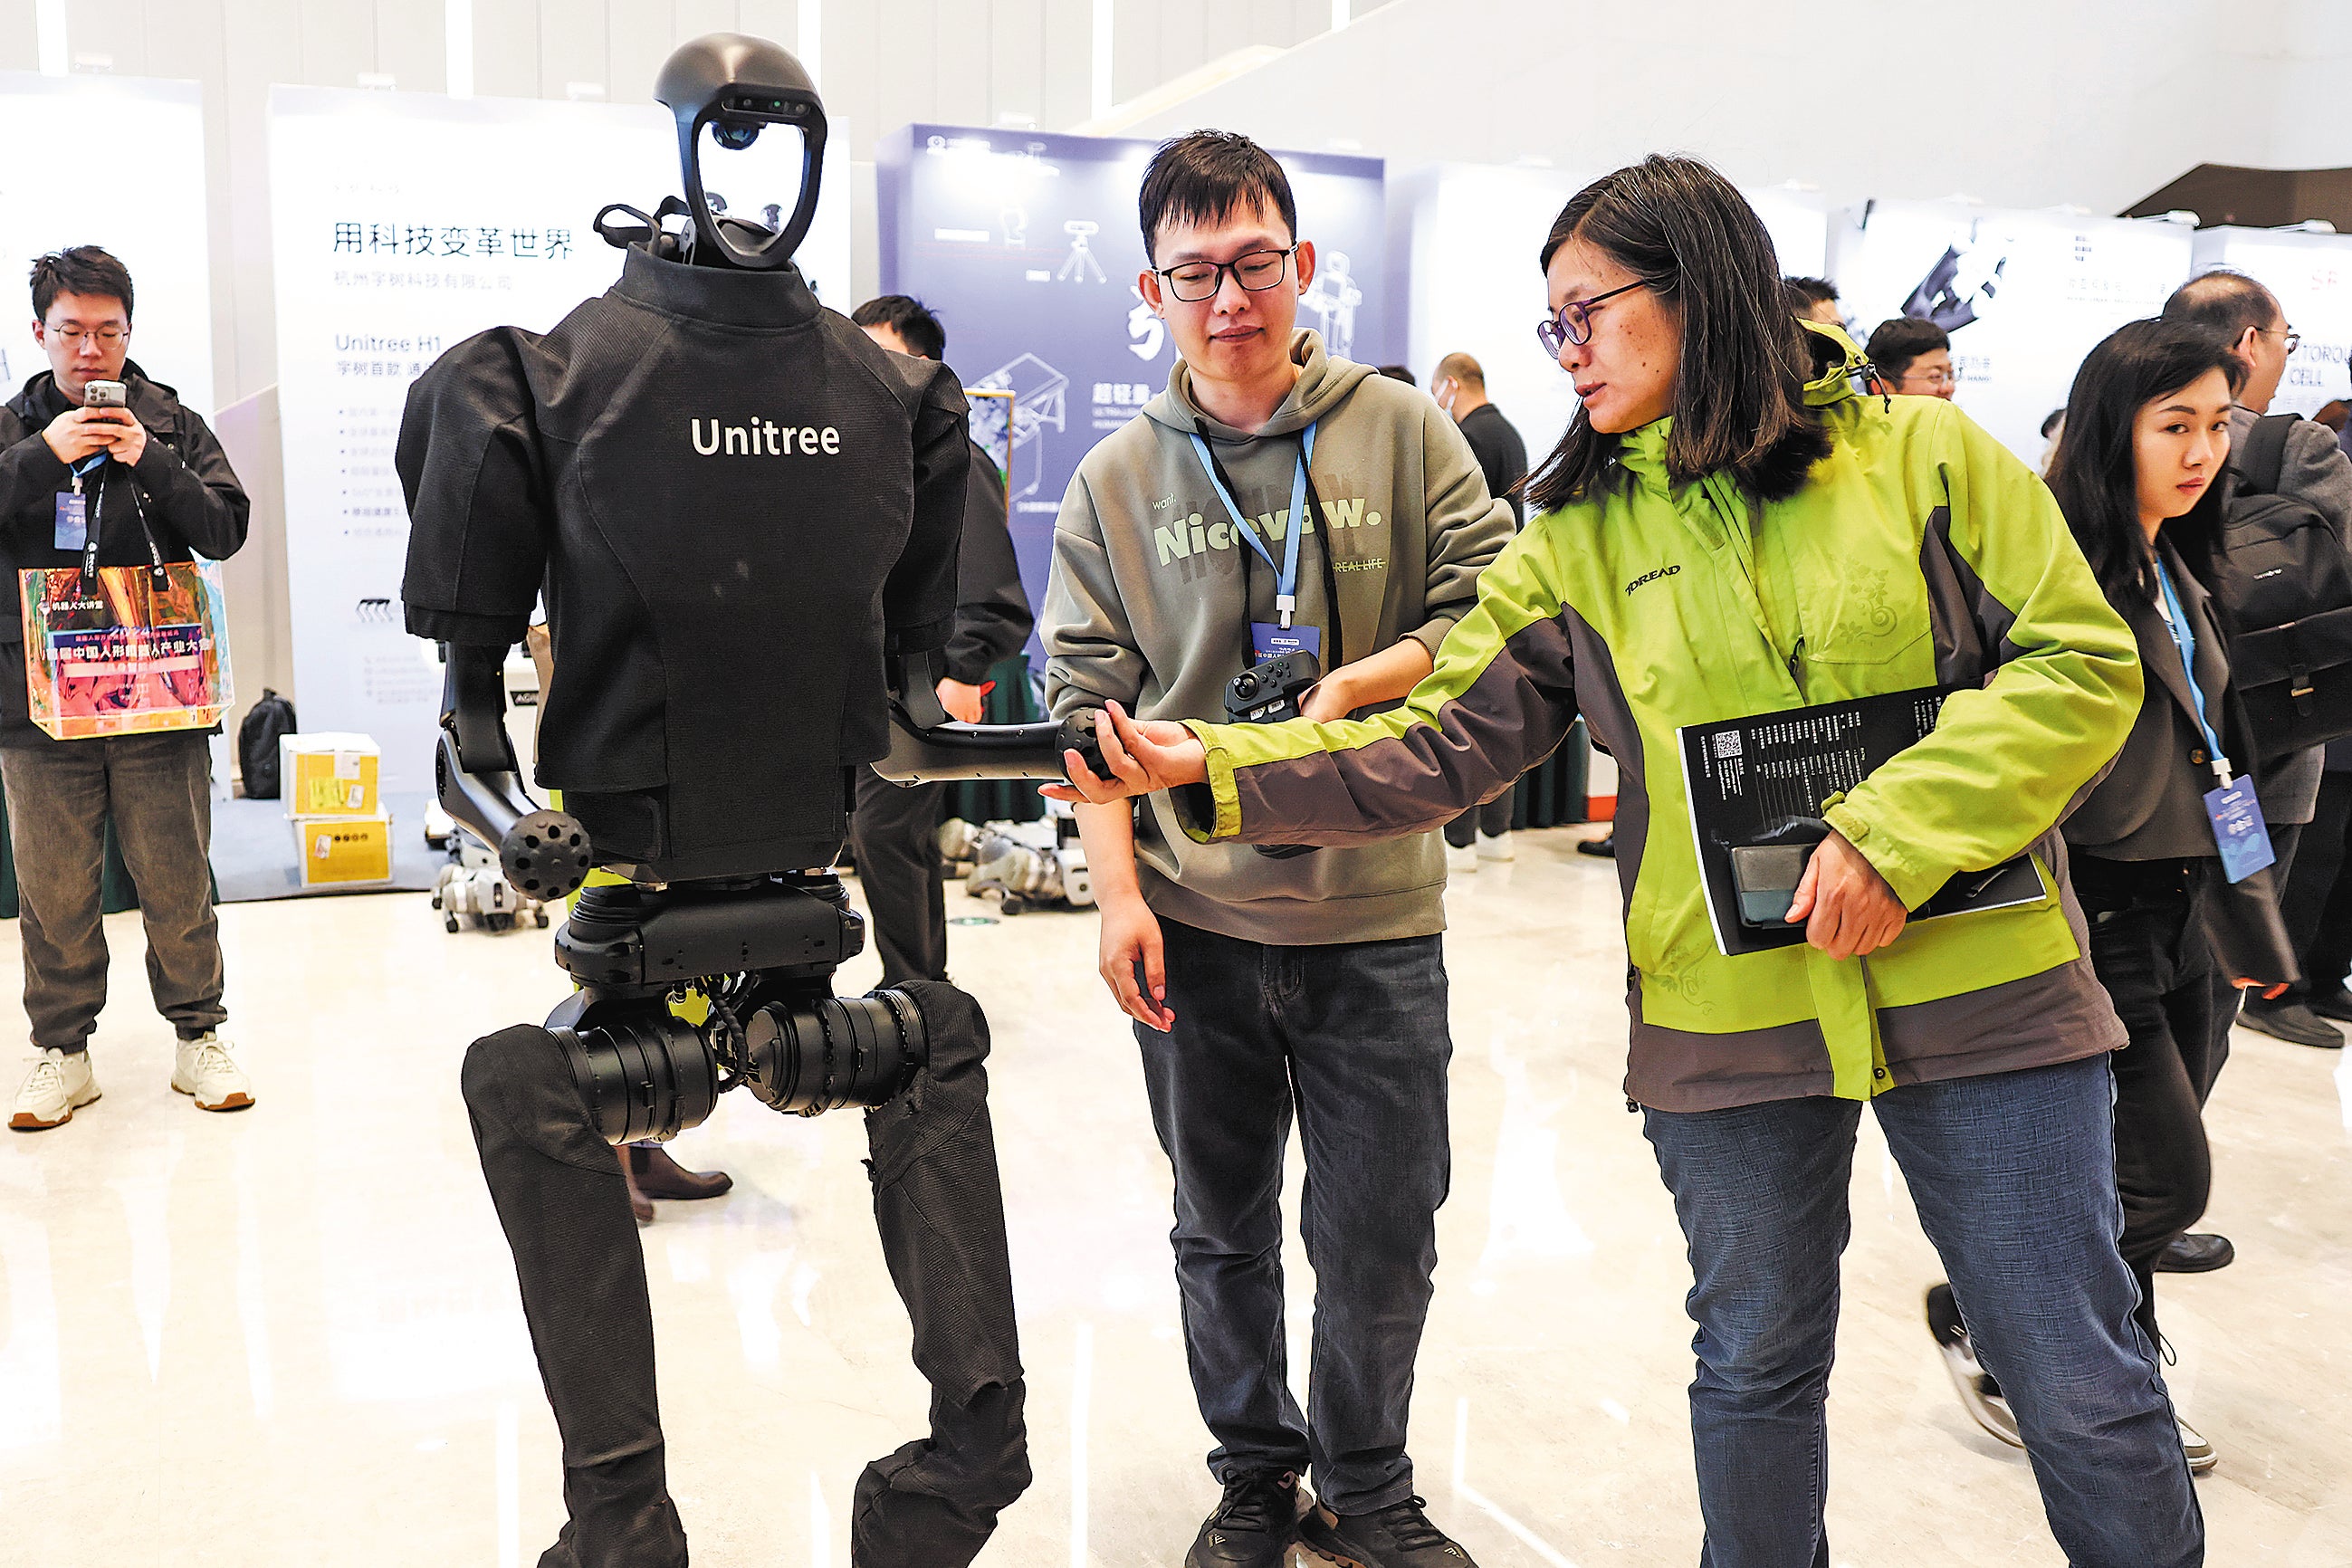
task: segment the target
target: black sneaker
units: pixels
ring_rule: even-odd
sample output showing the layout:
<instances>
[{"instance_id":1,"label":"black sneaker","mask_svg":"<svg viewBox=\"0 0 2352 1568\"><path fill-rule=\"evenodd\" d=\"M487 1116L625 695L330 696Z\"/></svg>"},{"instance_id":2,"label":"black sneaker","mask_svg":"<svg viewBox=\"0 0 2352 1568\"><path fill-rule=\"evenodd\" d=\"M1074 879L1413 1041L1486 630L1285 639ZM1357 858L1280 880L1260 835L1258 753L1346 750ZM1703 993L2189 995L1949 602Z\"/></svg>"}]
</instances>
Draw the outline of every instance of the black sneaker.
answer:
<instances>
[{"instance_id":1,"label":"black sneaker","mask_svg":"<svg viewBox=\"0 0 2352 1568\"><path fill-rule=\"evenodd\" d=\"M1221 1503L1205 1521L1184 1561L1186 1568L1281 1568L1297 1534L1298 1506L1297 1478L1294 1472L1255 1472L1226 1483Z\"/></svg>"},{"instance_id":2,"label":"black sneaker","mask_svg":"<svg viewBox=\"0 0 2352 1568\"><path fill-rule=\"evenodd\" d=\"M1417 1496L1373 1513L1341 1517L1320 1506L1309 1510L1298 1524L1298 1540L1307 1550L1344 1568L1476 1568L1466 1550L1444 1535L1427 1518L1424 1500Z\"/></svg>"}]
</instances>

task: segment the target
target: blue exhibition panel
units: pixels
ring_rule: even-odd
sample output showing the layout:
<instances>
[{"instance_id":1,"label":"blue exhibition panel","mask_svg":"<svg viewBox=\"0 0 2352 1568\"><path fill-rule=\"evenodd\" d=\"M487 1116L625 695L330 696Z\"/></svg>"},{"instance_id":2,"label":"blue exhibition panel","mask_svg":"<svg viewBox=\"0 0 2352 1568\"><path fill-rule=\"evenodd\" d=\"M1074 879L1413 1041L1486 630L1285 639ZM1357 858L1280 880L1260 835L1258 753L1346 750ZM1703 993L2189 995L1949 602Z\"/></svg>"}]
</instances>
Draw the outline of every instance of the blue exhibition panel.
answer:
<instances>
[{"instance_id":1,"label":"blue exhibition panel","mask_svg":"<svg viewBox=\"0 0 2352 1568\"><path fill-rule=\"evenodd\" d=\"M1136 213L1141 176L1155 142L915 124L884 140L877 152L881 288L919 297L940 316L948 335L948 358L968 387L987 395L973 399L973 436L1007 468L1012 532L1031 601L1041 601L1048 574L1054 519L1077 462L1099 437L1130 420L1166 384L1177 353L1137 285L1146 263ZM1388 266L1383 163L1376 158L1276 152L1292 182L1303 238L1316 242L1319 273L1301 303L1299 323L1321 331L1331 353L1376 364L1389 359L1391 295L1403 282Z\"/></svg>"}]
</instances>

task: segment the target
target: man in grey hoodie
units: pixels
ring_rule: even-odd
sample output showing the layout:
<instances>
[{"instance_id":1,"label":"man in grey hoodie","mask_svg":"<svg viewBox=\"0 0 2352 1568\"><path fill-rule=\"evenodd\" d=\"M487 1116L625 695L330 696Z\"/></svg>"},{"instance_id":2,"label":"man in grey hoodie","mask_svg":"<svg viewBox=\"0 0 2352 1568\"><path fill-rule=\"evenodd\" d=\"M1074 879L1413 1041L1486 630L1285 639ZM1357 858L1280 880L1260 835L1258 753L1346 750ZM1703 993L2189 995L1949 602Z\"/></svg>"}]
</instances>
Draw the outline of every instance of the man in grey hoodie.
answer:
<instances>
[{"instance_id":1,"label":"man in grey hoodie","mask_svg":"<svg viewBox=\"0 0 2352 1568\"><path fill-rule=\"evenodd\" d=\"M1366 1568L1464 1568L1469 1558L1423 1513L1405 1446L1410 1388L1435 1262L1434 1215L1449 1184L1442 847L1436 835L1277 859L1244 846L1193 844L1160 795L1140 804L1077 808L1102 917L1102 975L1137 1026L1155 1126L1175 1172L1175 1252L1189 1363L1224 1494L1184 1559L1188 1568L1273 1568L1294 1541ZM1295 320L1316 268L1280 164L1245 137L1203 131L1163 145L1146 172L1139 207L1150 266L1138 285L1181 349L1167 391L1084 458L1063 501L1041 627L1054 714L1115 703L1142 717L1224 719L1223 689L1241 670L1279 651L1307 647L1326 672L1303 710L1327 721L1402 699L1419 679L1513 528L1456 426L1422 393L1327 353ZM1300 1228L1318 1280L1309 1411L1301 1415L1286 1381L1278 1196L1294 1104L1308 1167ZM1299 1520L1297 1477L1311 1464L1318 1505Z\"/></svg>"}]
</instances>

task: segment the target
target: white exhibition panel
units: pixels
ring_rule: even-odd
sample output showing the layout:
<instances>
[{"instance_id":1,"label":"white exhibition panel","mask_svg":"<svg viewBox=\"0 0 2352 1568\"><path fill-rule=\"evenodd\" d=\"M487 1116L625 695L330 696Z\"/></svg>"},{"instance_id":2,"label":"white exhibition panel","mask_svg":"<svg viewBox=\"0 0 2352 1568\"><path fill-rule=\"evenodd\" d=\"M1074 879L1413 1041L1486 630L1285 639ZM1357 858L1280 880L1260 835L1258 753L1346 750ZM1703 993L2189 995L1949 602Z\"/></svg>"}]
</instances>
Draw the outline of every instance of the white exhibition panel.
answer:
<instances>
[{"instance_id":1,"label":"white exhibition panel","mask_svg":"<svg viewBox=\"0 0 2352 1568\"><path fill-rule=\"evenodd\" d=\"M1988 209L1953 202L1910 204L1878 202L1849 209L1836 226L1832 263L1843 309L1858 340L1865 342L1876 324L1900 314L1923 287L1952 311L1974 317L1950 330L1960 406L2021 458L2038 466L2043 446L2040 426L2066 399L2080 362L2091 348L2126 321L2154 316L2191 269L2192 230L2159 220L2111 219L2050 212Z\"/></svg>"},{"instance_id":2,"label":"white exhibition panel","mask_svg":"<svg viewBox=\"0 0 2352 1568\"><path fill-rule=\"evenodd\" d=\"M409 384L442 352L472 333L507 323L543 331L617 279L623 259L591 226L601 206L618 200L648 211L679 188L675 120L658 106L623 106L276 86L271 94L271 189L289 600L297 699L306 729L367 732L380 743L386 791L428 788L442 677L432 646L405 634L399 600L409 526L392 457ZM828 150L824 201L799 258L822 297L839 309L850 301L847 134L837 124Z\"/></svg>"},{"instance_id":3,"label":"white exhibition panel","mask_svg":"<svg viewBox=\"0 0 2352 1568\"><path fill-rule=\"evenodd\" d=\"M2329 400L2352 398L2352 382L2347 382L2347 355L2352 355L2352 236L2315 235L2224 226L2200 231L2195 237L2195 267L2200 272L2221 266L2248 274L2268 287L2279 300L2288 324L2303 337L2296 352L2290 359L2271 411L2313 415Z\"/></svg>"},{"instance_id":4,"label":"white exhibition panel","mask_svg":"<svg viewBox=\"0 0 2352 1568\"><path fill-rule=\"evenodd\" d=\"M0 164L0 288L15 290L16 325L0 329L0 385L10 395L47 363L30 333L29 265L38 254L80 244L97 244L121 258L131 273L135 292L131 358L153 378L174 388L187 405L208 416L215 407L204 118L198 83L183 81L0 72L0 141L20 152ZM97 167L76 154L84 148L103 163Z\"/></svg>"},{"instance_id":5,"label":"white exhibition panel","mask_svg":"<svg viewBox=\"0 0 2352 1568\"><path fill-rule=\"evenodd\" d=\"M1425 387L1437 361L1448 352L1467 352L1479 360L1486 374L1489 396L1519 430L1536 464L1551 448L1577 406L1570 379L1538 345L1534 330L1548 303L1538 258L1559 212L1591 179L1543 167L1434 164L1418 169L1397 183L1391 206L1410 212L1412 299L1408 330L1409 366ZM1821 275L1825 267L1829 218L1819 201L1797 191L1778 188L1744 192L1770 232L1783 273Z\"/></svg>"}]
</instances>

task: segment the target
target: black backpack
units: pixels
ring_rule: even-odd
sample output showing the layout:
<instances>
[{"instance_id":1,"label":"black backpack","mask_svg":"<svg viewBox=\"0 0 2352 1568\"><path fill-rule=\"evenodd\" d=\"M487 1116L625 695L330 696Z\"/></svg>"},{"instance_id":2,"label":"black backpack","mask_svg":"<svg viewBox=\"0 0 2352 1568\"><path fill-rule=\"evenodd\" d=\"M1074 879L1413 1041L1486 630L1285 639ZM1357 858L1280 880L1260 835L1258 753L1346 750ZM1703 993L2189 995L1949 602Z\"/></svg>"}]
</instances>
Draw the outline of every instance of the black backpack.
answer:
<instances>
[{"instance_id":1,"label":"black backpack","mask_svg":"<svg viewBox=\"0 0 2352 1568\"><path fill-rule=\"evenodd\" d=\"M2231 479L2217 538L2205 552L2203 577L2228 642L2232 679L2246 707L2262 764L2352 733L2352 559L2337 524L2307 502L2279 491L2287 441L2299 419L2292 414L2260 417L2229 465Z\"/></svg>"},{"instance_id":2,"label":"black backpack","mask_svg":"<svg viewBox=\"0 0 2352 1568\"><path fill-rule=\"evenodd\" d=\"M291 702L267 688L245 717L238 730L238 751L243 784L247 799L278 799L281 794L279 737L299 731L295 711Z\"/></svg>"}]
</instances>

